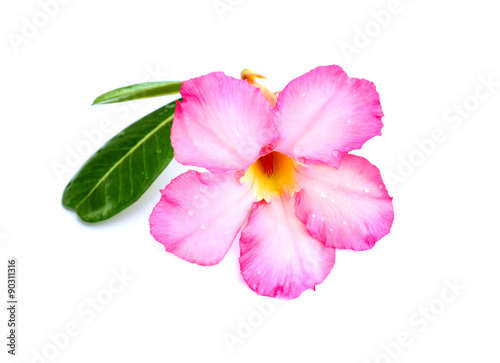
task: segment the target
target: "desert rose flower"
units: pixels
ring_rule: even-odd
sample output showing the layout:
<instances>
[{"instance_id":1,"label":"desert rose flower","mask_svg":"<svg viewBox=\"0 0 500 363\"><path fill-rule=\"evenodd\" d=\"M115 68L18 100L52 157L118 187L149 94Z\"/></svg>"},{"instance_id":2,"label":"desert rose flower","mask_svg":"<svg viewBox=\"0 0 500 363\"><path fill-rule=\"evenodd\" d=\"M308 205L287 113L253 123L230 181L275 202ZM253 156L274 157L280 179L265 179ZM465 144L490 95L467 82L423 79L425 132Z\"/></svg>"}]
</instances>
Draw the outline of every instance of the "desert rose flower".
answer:
<instances>
[{"instance_id":1,"label":"desert rose flower","mask_svg":"<svg viewBox=\"0 0 500 363\"><path fill-rule=\"evenodd\" d=\"M183 82L181 90L183 101L178 103L173 121L171 139L177 161L183 164L202 167L208 170L202 173L191 170L177 177L161 191L162 197L150 216L151 235L170 252L187 261L207 266L219 263L239 235L241 273L248 286L260 295L294 299L307 289L312 289L326 278L334 265L336 249L367 250L390 231L394 216L392 203L378 169L364 158L348 154L351 150L360 148L366 140L380 134L382 113L378 94L372 82L350 77L339 66L324 66L315 69L291 81L277 97L268 91L253 86L254 78L239 80L217 72Z\"/></svg>"}]
</instances>

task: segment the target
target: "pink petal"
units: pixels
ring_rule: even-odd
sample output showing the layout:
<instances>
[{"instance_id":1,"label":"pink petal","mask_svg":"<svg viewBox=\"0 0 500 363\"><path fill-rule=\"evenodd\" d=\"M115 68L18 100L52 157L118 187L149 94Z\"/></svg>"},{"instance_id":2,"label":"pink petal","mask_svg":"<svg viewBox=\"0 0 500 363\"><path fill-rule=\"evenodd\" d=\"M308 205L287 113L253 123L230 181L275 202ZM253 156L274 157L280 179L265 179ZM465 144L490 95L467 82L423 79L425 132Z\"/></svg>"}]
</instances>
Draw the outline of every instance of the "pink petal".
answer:
<instances>
[{"instance_id":1,"label":"pink petal","mask_svg":"<svg viewBox=\"0 0 500 363\"><path fill-rule=\"evenodd\" d=\"M378 94L373 83L363 79L349 78L340 66L323 66L315 69L291 81L279 95L275 109L280 118L277 126L282 136L275 150L286 154L305 164L323 162L337 168L343 156L351 150L360 148L365 141L380 133L382 126L381 118L383 114L381 108Z\"/></svg>"},{"instance_id":2,"label":"pink petal","mask_svg":"<svg viewBox=\"0 0 500 363\"><path fill-rule=\"evenodd\" d=\"M274 146L268 147L280 137L275 125L276 118L271 107L258 88L253 87L243 80L239 80L228 76L221 72L217 72L183 82L180 92L184 100L177 105L172 127L171 138L176 160L183 164L203 167L211 171L220 172L245 169L253 163L261 154L261 150L265 147L265 153L271 151Z\"/></svg>"},{"instance_id":3,"label":"pink petal","mask_svg":"<svg viewBox=\"0 0 500 363\"><path fill-rule=\"evenodd\" d=\"M322 164L316 164L299 168L297 179L299 186L303 188L296 196L295 208L298 219L302 221L311 235L324 243L328 247L360 251L372 248L377 240L389 233L394 217L392 201L382 181L379 170L364 158L352 155L345 155L338 169Z\"/></svg>"},{"instance_id":4,"label":"pink petal","mask_svg":"<svg viewBox=\"0 0 500 363\"><path fill-rule=\"evenodd\" d=\"M315 285L320 283L326 278L335 263L335 249L328 248L308 234L304 226L294 215L293 198L276 198L270 203L263 201L255 203L247 225L243 228L240 241L240 267L243 278L251 288L260 295L293 299L297 297L308 288L314 289Z\"/></svg>"},{"instance_id":5,"label":"pink petal","mask_svg":"<svg viewBox=\"0 0 500 363\"><path fill-rule=\"evenodd\" d=\"M154 238L165 246L166 251L170 252L187 261L203 265L213 265L219 263L224 257L247 217L254 199L247 186L241 185L233 175L227 174L200 173L190 170L175 179L161 191L162 195L161 199L154 209L149 219L151 233Z\"/></svg>"}]
</instances>

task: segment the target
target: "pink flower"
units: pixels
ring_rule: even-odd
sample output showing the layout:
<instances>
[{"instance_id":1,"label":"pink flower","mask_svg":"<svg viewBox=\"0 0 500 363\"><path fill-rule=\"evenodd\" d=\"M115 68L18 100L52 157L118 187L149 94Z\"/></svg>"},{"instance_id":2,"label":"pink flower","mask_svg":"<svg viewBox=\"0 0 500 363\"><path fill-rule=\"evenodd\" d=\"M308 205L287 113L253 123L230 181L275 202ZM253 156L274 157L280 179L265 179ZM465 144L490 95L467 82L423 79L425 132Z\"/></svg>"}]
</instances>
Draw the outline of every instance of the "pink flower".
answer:
<instances>
[{"instance_id":1,"label":"pink flower","mask_svg":"<svg viewBox=\"0 0 500 363\"><path fill-rule=\"evenodd\" d=\"M380 133L382 112L378 94L373 84L363 79L351 78L337 65L317 68L291 81L276 99L248 83L217 72L183 82L180 92L184 100L177 105L171 133L171 139L177 161L183 164L204 167L208 172L188 171L175 179L161 191L162 197L150 216L151 234L170 252L187 261L207 266L219 263L241 231L239 263L242 275L249 287L261 295L285 298L296 298L304 291L322 282L335 264L335 249L367 250L389 232L394 218L392 201L382 181L379 170L364 158L348 154L350 150L359 149L365 141Z\"/></svg>"}]
</instances>

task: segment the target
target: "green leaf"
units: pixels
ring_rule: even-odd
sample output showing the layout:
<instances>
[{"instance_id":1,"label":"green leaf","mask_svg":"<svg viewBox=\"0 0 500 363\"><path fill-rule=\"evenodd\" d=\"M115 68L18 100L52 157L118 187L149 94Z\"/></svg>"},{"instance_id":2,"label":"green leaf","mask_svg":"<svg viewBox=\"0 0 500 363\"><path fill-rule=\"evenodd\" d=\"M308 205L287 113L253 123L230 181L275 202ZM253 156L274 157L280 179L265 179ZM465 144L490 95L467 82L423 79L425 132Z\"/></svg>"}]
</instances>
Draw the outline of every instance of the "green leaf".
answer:
<instances>
[{"instance_id":1,"label":"green leaf","mask_svg":"<svg viewBox=\"0 0 500 363\"><path fill-rule=\"evenodd\" d=\"M95 99L92 105L103 104L107 104L139 99L154 97L179 93L181 87L182 81L166 81L164 82L152 82L142 83L120 88L110 91L101 95Z\"/></svg>"},{"instance_id":2,"label":"green leaf","mask_svg":"<svg viewBox=\"0 0 500 363\"><path fill-rule=\"evenodd\" d=\"M84 222L98 222L110 218L137 201L164 169L168 166L174 155L170 140L170 134L176 103L171 102L134 123L115 136L93 155L87 161L68 184L63 194L62 202L65 207L75 209L77 214Z\"/></svg>"}]
</instances>

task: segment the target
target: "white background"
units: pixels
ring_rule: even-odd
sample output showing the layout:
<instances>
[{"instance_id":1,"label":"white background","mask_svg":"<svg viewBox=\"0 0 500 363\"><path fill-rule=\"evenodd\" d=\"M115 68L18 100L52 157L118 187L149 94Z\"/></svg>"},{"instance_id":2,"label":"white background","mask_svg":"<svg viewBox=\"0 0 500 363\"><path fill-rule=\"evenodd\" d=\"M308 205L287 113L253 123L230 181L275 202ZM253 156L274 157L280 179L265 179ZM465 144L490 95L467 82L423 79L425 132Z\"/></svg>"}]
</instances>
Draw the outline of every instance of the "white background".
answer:
<instances>
[{"instance_id":1,"label":"white background","mask_svg":"<svg viewBox=\"0 0 500 363\"><path fill-rule=\"evenodd\" d=\"M498 207L500 200L498 146L500 111L500 87L480 88L481 102L474 96L481 79L500 82L499 9L492 0L459 1L403 0L383 26L374 25L375 13L394 10L389 1L307 1L221 0L232 9L219 16L212 0L180 1L67 1L44 18L42 6L35 0L3 2L0 9L1 37L0 216L0 294L5 302L7 257L18 258L19 312L18 356L11 357L6 354L6 311L1 303L1 361L34 362L38 351L49 362L300 362L499 362L500 325ZM162 188L183 169L173 163L134 206L107 222L88 226L60 204L63 189L78 167L58 176L53 165L65 164L68 156L104 118L110 120L113 130L104 134L106 140L132 122L176 97L159 98L114 106L89 106L97 95L118 87L152 80L182 80L219 70L236 77L243 68L250 68L268 77L264 84L274 91L281 90L290 80L320 65L340 64L350 76L364 78L376 83L385 115L383 135L370 140L358 153L380 167L394 201L396 217L391 233L368 252L338 251L336 265L324 283L293 301L269 306L274 300L258 296L246 286L239 274L237 244L217 267L195 266L167 253L149 234L148 218ZM90 319L88 297L106 297L106 287L123 268L133 279ZM415 144L441 131L445 138L424 156ZM341 46L354 45L360 31L371 34L350 58ZM73 322L79 334L65 341L58 333ZM465 104L472 111L449 122L454 108ZM36 33L23 36L24 19L37 22ZM268 316L263 317L255 303L267 304ZM60 336L60 347L55 350L50 338ZM453 293L446 285L458 283L462 287ZM249 320L255 327L245 332L242 326ZM26 39L16 46L11 39L15 37ZM406 332L405 347L397 339ZM431 309L426 318L420 308Z\"/></svg>"}]
</instances>

